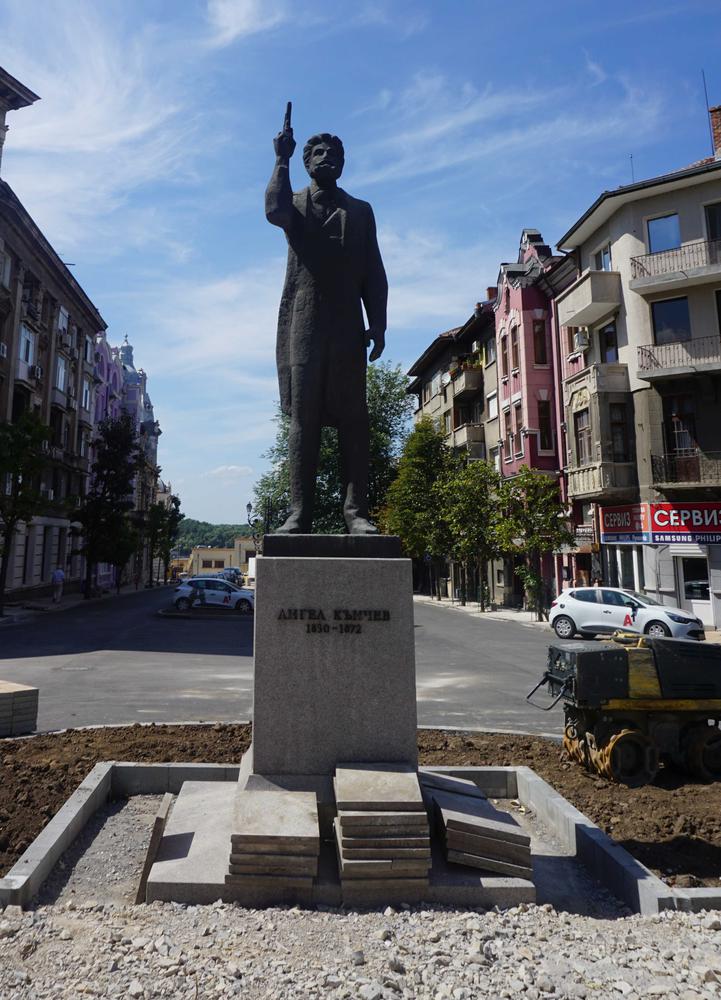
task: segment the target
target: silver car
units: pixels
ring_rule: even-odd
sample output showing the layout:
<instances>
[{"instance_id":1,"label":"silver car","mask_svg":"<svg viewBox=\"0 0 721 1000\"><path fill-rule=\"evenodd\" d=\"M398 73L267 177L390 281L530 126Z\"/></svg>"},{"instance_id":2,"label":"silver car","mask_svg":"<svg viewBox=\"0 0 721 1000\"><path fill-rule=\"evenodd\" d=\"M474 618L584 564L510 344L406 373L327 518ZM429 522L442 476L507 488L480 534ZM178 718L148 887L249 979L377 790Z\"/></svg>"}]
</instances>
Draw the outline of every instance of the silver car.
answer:
<instances>
[{"instance_id":1,"label":"silver car","mask_svg":"<svg viewBox=\"0 0 721 1000\"><path fill-rule=\"evenodd\" d=\"M560 639L570 639L577 633L586 638L601 634L609 634L618 629L660 637L670 637L701 640L705 638L703 622L683 609L665 605L643 594L618 588L600 587L581 587L563 591L552 603L548 621Z\"/></svg>"}]
</instances>

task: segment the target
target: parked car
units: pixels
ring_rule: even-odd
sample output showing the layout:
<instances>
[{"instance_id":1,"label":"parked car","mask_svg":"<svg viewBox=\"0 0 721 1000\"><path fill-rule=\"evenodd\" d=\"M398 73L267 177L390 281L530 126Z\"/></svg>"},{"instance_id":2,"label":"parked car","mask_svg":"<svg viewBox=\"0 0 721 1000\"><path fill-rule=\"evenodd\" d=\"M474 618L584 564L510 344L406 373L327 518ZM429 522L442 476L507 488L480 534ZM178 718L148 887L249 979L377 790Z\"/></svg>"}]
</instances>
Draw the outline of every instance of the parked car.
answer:
<instances>
[{"instance_id":1,"label":"parked car","mask_svg":"<svg viewBox=\"0 0 721 1000\"><path fill-rule=\"evenodd\" d=\"M219 571L216 575L220 578L225 579L234 584L241 587L243 586L244 581L242 572L237 568L233 567L229 567Z\"/></svg>"},{"instance_id":2,"label":"parked car","mask_svg":"<svg viewBox=\"0 0 721 1000\"><path fill-rule=\"evenodd\" d=\"M219 607L237 611L243 614L252 614L254 610L254 591L239 587L226 580L216 577L192 577L175 588L173 603L180 610L187 610L193 606L200 606Z\"/></svg>"},{"instance_id":3,"label":"parked car","mask_svg":"<svg viewBox=\"0 0 721 1000\"><path fill-rule=\"evenodd\" d=\"M618 629L660 637L669 637L705 640L704 627L702 621L683 609L665 605L643 594L618 588L598 587L581 587L563 591L552 603L548 621L560 639L570 639L578 633L584 638L591 638L598 634L609 634Z\"/></svg>"}]
</instances>

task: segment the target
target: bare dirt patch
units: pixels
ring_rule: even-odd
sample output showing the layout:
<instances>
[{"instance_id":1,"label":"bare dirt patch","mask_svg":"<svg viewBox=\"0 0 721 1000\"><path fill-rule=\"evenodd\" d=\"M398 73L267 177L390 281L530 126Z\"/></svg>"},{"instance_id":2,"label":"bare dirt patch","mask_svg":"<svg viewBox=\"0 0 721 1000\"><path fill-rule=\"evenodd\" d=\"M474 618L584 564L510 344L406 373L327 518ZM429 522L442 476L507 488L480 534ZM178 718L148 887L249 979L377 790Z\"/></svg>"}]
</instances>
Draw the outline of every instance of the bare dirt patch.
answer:
<instances>
[{"instance_id":1,"label":"bare dirt patch","mask_svg":"<svg viewBox=\"0 0 721 1000\"><path fill-rule=\"evenodd\" d=\"M691 783L686 776L663 768L653 785L631 790L586 773L579 766L563 761L559 744L537 737L422 730L418 735L420 763L430 765L529 765L597 825L670 884L718 886L721 880L721 782L706 785ZM0 740L0 875L4 875L98 761L237 763L250 743L251 726L218 724L213 726L140 726L77 730L20 740Z\"/></svg>"}]
</instances>

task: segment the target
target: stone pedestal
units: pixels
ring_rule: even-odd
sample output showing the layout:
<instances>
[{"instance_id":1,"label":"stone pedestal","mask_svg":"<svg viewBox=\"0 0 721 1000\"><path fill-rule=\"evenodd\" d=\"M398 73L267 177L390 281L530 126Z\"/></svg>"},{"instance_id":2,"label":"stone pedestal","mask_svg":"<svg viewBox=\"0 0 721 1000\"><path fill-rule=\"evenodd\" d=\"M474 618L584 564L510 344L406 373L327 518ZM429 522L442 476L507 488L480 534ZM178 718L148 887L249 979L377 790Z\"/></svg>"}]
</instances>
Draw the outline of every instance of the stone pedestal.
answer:
<instances>
[{"instance_id":1,"label":"stone pedestal","mask_svg":"<svg viewBox=\"0 0 721 1000\"><path fill-rule=\"evenodd\" d=\"M252 770L255 775L278 776L304 775L331 776L339 763L389 762L416 766L416 700L411 561L400 556L397 539L354 536L268 536L256 570L255 649Z\"/></svg>"}]
</instances>

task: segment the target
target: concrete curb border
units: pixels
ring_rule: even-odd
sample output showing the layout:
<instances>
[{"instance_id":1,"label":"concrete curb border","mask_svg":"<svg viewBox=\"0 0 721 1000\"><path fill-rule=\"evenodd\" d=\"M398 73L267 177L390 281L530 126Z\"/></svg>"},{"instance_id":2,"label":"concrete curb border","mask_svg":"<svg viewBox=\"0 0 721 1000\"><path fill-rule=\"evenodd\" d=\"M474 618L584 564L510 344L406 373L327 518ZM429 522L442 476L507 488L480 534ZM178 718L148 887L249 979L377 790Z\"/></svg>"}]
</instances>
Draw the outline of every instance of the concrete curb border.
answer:
<instances>
[{"instance_id":1,"label":"concrete curb border","mask_svg":"<svg viewBox=\"0 0 721 1000\"><path fill-rule=\"evenodd\" d=\"M418 770L451 775L472 780L490 796L497 798L515 798L537 814L570 853L574 854L598 882L626 904L634 912L649 916L667 908L692 911L721 908L721 889L707 888L676 890L668 886L609 837L531 769L524 766L480 767L426 766ZM4 878L0 878L0 906L29 904L56 863L97 810L110 798L146 794L177 793L185 780L220 781L237 781L239 766L218 764L104 762L97 764Z\"/></svg>"}]
</instances>

